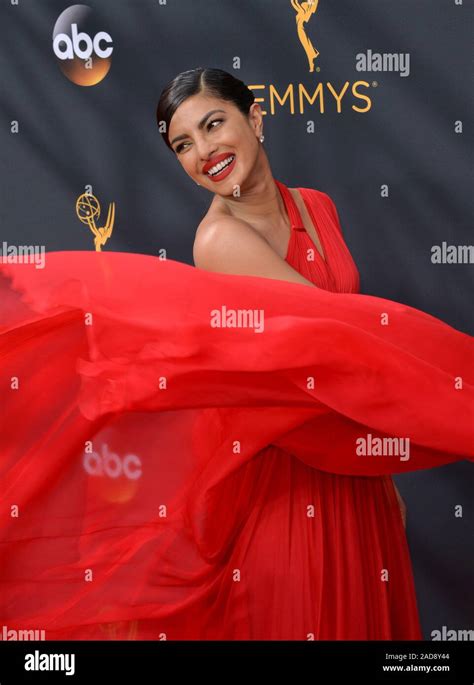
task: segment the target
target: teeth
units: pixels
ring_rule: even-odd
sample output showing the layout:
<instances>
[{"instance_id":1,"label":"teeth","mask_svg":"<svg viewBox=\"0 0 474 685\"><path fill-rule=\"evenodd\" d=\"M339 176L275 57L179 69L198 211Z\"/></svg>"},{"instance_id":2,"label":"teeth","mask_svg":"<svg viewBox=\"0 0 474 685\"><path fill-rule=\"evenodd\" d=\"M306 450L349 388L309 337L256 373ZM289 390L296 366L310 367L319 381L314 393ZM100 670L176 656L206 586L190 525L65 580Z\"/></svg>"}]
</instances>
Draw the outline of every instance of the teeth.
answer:
<instances>
[{"instance_id":1,"label":"teeth","mask_svg":"<svg viewBox=\"0 0 474 685\"><path fill-rule=\"evenodd\" d=\"M227 166L234 160L235 156L231 155L225 160L224 160L216 165L210 169L207 173L209 176L213 176L220 172L221 170Z\"/></svg>"},{"instance_id":2,"label":"teeth","mask_svg":"<svg viewBox=\"0 0 474 685\"><path fill-rule=\"evenodd\" d=\"M224 168L234 159L231 155L230 157L211 168L208 173L210 176L214 175L220 171Z\"/></svg>"}]
</instances>

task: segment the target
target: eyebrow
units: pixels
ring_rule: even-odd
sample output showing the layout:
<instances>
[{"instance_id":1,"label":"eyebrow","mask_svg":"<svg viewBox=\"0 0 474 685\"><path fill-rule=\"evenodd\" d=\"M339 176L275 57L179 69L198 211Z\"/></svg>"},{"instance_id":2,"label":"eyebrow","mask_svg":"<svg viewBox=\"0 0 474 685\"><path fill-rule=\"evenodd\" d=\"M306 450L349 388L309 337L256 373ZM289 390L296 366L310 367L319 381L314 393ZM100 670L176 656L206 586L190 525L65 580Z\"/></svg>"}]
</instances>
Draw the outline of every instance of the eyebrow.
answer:
<instances>
[{"instance_id":1,"label":"eyebrow","mask_svg":"<svg viewBox=\"0 0 474 685\"><path fill-rule=\"evenodd\" d=\"M214 109L205 114L198 124L198 129L200 129L201 130L204 126L208 118L213 114L219 112L225 113L225 110L219 109ZM181 134L173 139L170 144L171 145L180 140L183 139L187 138L189 136L186 134Z\"/></svg>"}]
</instances>

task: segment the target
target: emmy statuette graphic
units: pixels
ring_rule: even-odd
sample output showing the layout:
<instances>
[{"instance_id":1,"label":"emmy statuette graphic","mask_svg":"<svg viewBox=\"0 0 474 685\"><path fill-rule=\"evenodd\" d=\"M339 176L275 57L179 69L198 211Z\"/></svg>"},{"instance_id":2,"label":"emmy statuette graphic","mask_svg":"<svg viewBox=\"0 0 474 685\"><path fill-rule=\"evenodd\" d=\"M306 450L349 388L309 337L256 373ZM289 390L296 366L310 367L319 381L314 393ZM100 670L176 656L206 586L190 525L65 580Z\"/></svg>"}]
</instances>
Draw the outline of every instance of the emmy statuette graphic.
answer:
<instances>
[{"instance_id":1,"label":"emmy statuette graphic","mask_svg":"<svg viewBox=\"0 0 474 685\"><path fill-rule=\"evenodd\" d=\"M318 6L319 0L308 0L304 2L299 2L299 0L291 0L291 4L296 13L296 22L298 37L306 53L309 65L309 71L314 73L314 60L319 56L319 51L315 48L307 35L306 36L305 24L309 21L316 11Z\"/></svg>"},{"instance_id":2,"label":"emmy statuette graphic","mask_svg":"<svg viewBox=\"0 0 474 685\"><path fill-rule=\"evenodd\" d=\"M97 198L92 194L84 193L77 199L76 206L76 212L77 216L82 223L88 225L94 235L94 243L96 251L100 251L105 244L112 233L115 217L115 204L113 201L109 206L107 219L104 227L98 227L95 220L100 218L100 204Z\"/></svg>"}]
</instances>

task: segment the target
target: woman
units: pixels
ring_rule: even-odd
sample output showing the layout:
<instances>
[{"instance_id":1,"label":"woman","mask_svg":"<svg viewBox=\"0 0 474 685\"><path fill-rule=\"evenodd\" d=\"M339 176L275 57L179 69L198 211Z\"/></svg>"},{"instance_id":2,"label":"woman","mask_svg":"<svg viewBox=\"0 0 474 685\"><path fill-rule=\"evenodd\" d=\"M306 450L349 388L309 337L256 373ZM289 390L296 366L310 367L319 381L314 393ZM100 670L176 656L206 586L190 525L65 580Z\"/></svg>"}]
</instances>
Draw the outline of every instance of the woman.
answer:
<instances>
[{"instance_id":1,"label":"woman","mask_svg":"<svg viewBox=\"0 0 474 685\"><path fill-rule=\"evenodd\" d=\"M410 561L397 495L389 474L434 466L472 457L472 429L468 421L472 396L472 339L431 316L395 302L358 294L359 276L344 240L333 201L318 189L290 189L274 179L263 146L262 114L249 89L233 76L216 69L197 69L178 75L161 93L157 116L166 143L191 179L215 194L193 244L196 268L147 256L116 253L50 253L45 270L2 265L2 381L5 387L3 505L9 516L3 529L0 618L10 629L45 628L48 639L421 639ZM462 393L453 389L462 374Z\"/></svg>"}]
</instances>

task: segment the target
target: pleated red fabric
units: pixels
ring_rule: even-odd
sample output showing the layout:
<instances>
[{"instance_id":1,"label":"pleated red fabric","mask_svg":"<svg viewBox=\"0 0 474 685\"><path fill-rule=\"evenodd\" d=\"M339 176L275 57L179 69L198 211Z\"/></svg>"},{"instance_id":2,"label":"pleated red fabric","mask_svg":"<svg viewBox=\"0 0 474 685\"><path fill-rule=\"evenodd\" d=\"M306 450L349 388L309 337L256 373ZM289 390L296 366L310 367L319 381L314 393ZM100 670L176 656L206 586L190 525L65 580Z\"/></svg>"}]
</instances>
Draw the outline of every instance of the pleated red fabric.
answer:
<instances>
[{"instance_id":1,"label":"pleated red fabric","mask_svg":"<svg viewBox=\"0 0 474 685\"><path fill-rule=\"evenodd\" d=\"M290 190L277 180L292 226L287 261L318 287L254 277L210 273L170 260L128 253L48 252L44 270L32 264L0 264L0 327L1 441L0 621L12 640L21 630L45 630L46 639L174 639L359 640L421 639L409 551L390 475L473 458L473 338L427 314L397 302L358 293L360 277L344 240L334 204L324 192L299 188L324 250L321 257L305 229Z\"/></svg>"},{"instance_id":2,"label":"pleated red fabric","mask_svg":"<svg viewBox=\"0 0 474 685\"><path fill-rule=\"evenodd\" d=\"M337 211L333 201L327 194L313 189L299 188L297 190L301 196L322 246L323 253L322 257L306 230L300 213L291 192L283 183L275 181L284 201L291 224L291 235L285 260L301 274L320 288L334 292L346 293L359 292L360 286L359 273L345 242Z\"/></svg>"}]
</instances>

